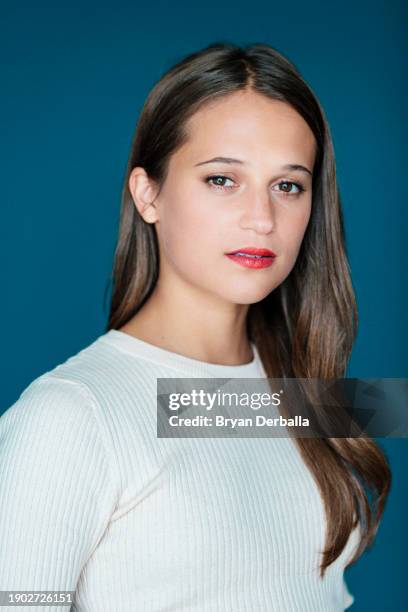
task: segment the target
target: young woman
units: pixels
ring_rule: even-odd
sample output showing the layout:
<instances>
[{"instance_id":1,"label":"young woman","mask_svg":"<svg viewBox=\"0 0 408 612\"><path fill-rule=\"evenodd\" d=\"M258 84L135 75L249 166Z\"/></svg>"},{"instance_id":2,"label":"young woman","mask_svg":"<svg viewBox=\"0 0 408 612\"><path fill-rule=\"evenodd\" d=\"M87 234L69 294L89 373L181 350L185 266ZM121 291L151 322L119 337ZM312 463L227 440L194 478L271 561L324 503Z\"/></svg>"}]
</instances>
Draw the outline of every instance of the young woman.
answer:
<instances>
[{"instance_id":1,"label":"young woman","mask_svg":"<svg viewBox=\"0 0 408 612\"><path fill-rule=\"evenodd\" d=\"M347 261L332 142L323 110L294 65L269 45L257 44L243 48L230 44L215 44L185 58L164 75L149 94L139 120L124 185L119 237L115 256L111 310L106 332L76 355L35 380L0 420L1 438L0 585L7 590L76 590L74 609L81 612L202 611L341 612L353 603L343 572L374 540L390 485L390 469L382 450L368 438L158 438L156 429L157 377L327 378L344 377L357 328L356 305Z\"/></svg>"}]
</instances>

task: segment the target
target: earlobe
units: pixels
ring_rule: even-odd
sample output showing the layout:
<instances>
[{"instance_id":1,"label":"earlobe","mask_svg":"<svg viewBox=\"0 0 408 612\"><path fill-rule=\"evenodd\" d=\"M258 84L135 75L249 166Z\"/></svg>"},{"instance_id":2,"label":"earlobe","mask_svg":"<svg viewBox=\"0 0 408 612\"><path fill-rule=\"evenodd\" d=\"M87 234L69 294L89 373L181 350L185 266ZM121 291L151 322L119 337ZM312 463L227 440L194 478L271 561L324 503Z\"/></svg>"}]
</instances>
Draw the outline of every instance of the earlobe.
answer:
<instances>
[{"instance_id":1,"label":"earlobe","mask_svg":"<svg viewBox=\"0 0 408 612\"><path fill-rule=\"evenodd\" d=\"M155 223L158 219L157 210L154 201L155 192L152 183L143 167L135 167L132 171L129 177L129 190L135 205L139 213L146 223Z\"/></svg>"}]
</instances>

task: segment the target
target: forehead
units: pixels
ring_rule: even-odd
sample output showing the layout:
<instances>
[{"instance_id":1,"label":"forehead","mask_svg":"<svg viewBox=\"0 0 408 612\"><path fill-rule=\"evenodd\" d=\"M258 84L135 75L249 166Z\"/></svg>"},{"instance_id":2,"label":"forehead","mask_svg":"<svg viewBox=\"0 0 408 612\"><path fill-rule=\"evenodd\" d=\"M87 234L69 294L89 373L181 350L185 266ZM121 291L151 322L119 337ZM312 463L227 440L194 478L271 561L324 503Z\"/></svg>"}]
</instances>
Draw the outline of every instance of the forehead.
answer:
<instances>
[{"instance_id":1,"label":"forehead","mask_svg":"<svg viewBox=\"0 0 408 612\"><path fill-rule=\"evenodd\" d=\"M272 99L252 91L233 92L235 93L206 104L195 113L186 123L187 141L175 154L176 161L201 162L204 156L219 155L237 157L256 163L265 160L265 155L270 162L273 157L283 158L285 162L295 161L313 166L316 143L313 133L301 115L287 103Z\"/></svg>"}]
</instances>

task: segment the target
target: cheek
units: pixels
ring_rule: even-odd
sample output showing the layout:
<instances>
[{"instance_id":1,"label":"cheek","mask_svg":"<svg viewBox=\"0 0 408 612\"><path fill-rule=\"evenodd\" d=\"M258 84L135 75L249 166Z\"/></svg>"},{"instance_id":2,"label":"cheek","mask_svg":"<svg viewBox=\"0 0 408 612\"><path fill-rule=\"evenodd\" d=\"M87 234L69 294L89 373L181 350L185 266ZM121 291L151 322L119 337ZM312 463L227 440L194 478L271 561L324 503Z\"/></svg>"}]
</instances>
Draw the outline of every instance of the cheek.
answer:
<instances>
[{"instance_id":1,"label":"cheek","mask_svg":"<svg viewBox=\"0 0 408 612\"><path fill-rule=\"evenodd\" d=\"M161 215L160 231L162 244L168 258L179 261L183 260L187 263L199 259L200 263L206 253L210 256L215 254L216 250L221 248L220 237L220 219L207 203L192 195L190 198L183 197L167 199L165 203L166 210Z\"/></svg>"},{"instance_id":2,"label":"cheek","mask_svg":"<svg viewBox=\"0 0 408 612\"><path fill-rule=\"evenodd\" d=\"M290 256L296 257L300 249L310 218L311 210L311 206L307 205L300 210L294 215L286 216L282 218L280 227L281 231L281 238L282 242L285 246L285 250L288 254Z\"/></svg>"}]
</instances>

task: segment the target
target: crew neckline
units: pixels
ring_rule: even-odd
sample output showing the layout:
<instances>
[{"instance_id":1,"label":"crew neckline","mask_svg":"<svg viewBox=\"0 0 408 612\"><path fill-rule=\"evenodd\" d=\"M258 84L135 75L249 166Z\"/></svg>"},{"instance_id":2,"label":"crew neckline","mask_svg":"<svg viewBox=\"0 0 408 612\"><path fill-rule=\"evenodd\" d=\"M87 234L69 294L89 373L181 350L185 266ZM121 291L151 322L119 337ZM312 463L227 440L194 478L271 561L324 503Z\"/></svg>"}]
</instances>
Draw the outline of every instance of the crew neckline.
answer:
<instances>
[{"instance_id":1,"label":"crew neckline","mask_svg":"<svg viewBox=\"0 0 408 612\"><path fill-rule=\"evenodd\" d=\"M220 375L221 378L224 375L238 375L242 377L258 375L266 376L262 364L256 345L250 341L254 356L251 362L244 364L234 365L216 364L199 360L165 349L142 340L125 332L115 329L111 329L103 335L97 340L113 345L126 352L142 358L162 364L172 368L181 369L197 370L204 369Z\"/></svg>"}]
</instances>

